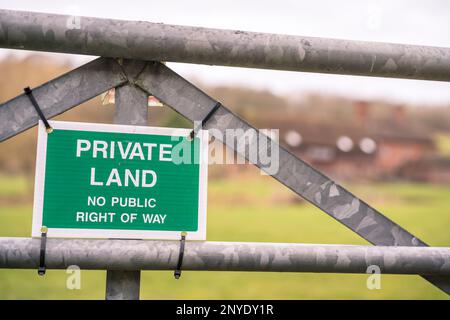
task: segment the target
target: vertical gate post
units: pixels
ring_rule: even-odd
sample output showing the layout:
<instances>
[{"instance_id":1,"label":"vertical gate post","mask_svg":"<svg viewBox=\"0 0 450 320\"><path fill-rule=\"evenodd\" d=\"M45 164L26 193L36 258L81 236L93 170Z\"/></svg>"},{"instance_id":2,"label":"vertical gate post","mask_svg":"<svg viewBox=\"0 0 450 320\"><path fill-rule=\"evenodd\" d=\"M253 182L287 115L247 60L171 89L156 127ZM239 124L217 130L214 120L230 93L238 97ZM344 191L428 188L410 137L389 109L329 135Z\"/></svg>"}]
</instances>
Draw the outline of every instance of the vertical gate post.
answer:
<instances>
[{"instance_id":1,"label":"vertical gate post","mask_svg":"<svg viewBox=\"0 0 450 320\"><path fill-rule=\"evenodd\" d=\"M146 93L132 84L128 84L115 89L115 108L114 123L118 124L137 125L147 125L148 105L148 97ZM106 300L138 300L140 291L140 270L132 271L108 270L106 282Z\"/></svg>"}]
</instances>

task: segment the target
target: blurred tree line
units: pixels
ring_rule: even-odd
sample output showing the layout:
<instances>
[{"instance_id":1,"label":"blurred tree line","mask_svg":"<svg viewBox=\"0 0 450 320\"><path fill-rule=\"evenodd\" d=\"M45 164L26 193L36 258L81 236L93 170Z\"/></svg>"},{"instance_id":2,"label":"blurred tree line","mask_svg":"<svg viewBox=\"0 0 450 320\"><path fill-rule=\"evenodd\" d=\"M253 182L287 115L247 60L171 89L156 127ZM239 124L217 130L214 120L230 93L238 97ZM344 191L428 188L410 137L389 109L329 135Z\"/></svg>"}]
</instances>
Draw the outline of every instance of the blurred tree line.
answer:
<instances>
[{"instance_id":1,"label":"blurred tree line","mask_svg":"<svg viewBox=\"0 0 450 320\"><path fill-rule=\"evenodd\" d=\"M292 119L298 118L325 121L337 121L350 124L354 118L352 106L355 102L346 97L328 96L317 93L294 92L290 95L283 96L277 95L267 90L259 90L237 86L219 86L213 87L200 83L196 83L200 88L249 121L262 117L284 116ZM22 58L17 58L9 56L0 61L0 103L3 103L23 92L25 86L35 87L75 67L68 62L57 60L39 54L35 54ZM36 128L33 128L0 144L0 173L5 174L23 174L30 175L34 174L36 146ZM409 124L425 127L431 133L450 133L450 105L445 106L405 106L405 117ZM55 118L59 120L107 123L112 123L114 110L111 104L103 104L99 96ZM190 123L177 113L166 107L151 107L149 114L149 124L158 126L179 127L193 127ZM391 117L393 104L388 101L371 101L371 121L383 121Z\"/></svg>"}]
</instances>

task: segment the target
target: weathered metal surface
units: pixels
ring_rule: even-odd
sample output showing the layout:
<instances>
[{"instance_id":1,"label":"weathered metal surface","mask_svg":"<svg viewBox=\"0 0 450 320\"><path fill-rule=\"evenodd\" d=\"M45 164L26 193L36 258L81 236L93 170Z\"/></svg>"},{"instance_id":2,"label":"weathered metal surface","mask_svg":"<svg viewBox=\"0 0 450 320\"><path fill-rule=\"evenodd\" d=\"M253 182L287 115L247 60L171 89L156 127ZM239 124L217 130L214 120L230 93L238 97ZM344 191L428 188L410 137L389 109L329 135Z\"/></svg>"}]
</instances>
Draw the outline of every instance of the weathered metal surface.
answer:
<instances>
[{"instance_id":1,"label":"weathered metal surface","mask_svg":"<svg viewBox=\"0 0 450 320\"><path fill-rule=\"evenodd\" d=\"M280 182L373 244L380 246L426 246L426 244L332 180L321 173L274 142L274 148L279 148L279 169L277 173L271 175ZM204 118L215 105L217 101L207 95L164 65L157 62L149 62L136 83L191 121L199 121ZM222 105L212 116L205 126L206 129L210 129L210 135L222 141L227 129L243 132L234 140L227 139L223 142L233 150L237 140L250 142L244 139L245 132L253 127L235 115ZM450 294L450 278L427 277L425 278L446 292ZM266 140L270 138L257 136L251 143L260 145L259 153L266 153L260 146L267 146L267 150L272 147L269 142L261 143L261 138ZM248 160L250 148L245 148L244 152L237 152ZM265 165L258 159L255 165L265 170Z\"/></svg>"},{"instance_id":2,"label":"weathered metal surface","mask_svg":"<svg viewBox=\"0 0 450 320\"><path fill-rule=\"evenodd\" d=\"M140 88L131 83L127 83L127 84L120 86L115 89L115 107L114 122L117 124L135 125L146 126L148 122L148 94ZM146 63L141 61L127 60L118 60L117 63L121 66L126 77L132 82L135 77L139 75L146 65Z\"/></svg>"},{"instance_id":3,"label":"weathered metal surface","mask_svg":"<svg viewBox=\"0 0 450 320\"><path fill-rule=\"evenodd\" d=\"M148 60L273 69L310 72L360 75L450 81L450 48L329 39L249 32L169 25L144 22L116 20L18 11L0 10L0 47L6 48L71 53Z\"/></svg>"},{"instance_id":4,"label":"weathered metal surface","mask_svg":"<svg viewBox=\"0 0 450 320\"><path fill-rule=\"evenodd\" d=\"M130 83L115 89L115 109L114 122L117 124L140 125L147 125L148 107L148 97L147 93ZM106 291L106 300L138 300L140 293L140 269L135 267L134 271L112 270L107 270ZM134 61L127 61L123 62L119 61L125 72L129 78L134 78L146 63Z\"/></svg>"},{"instance_id":5,"label":"weathered metal surface","mask_svg":"<svg viewBox=\"0 0 450 320\"><path fill-rule=\"evenodd\" d=\"M385 247L341 245L262 243L210 242L187 241L183 261L183 270L249 271L302 272L359 273L366 273L369 266L378 266L383 274L417 274L450 275L450 248L436 247ZM49 269L64 269L71 265L76 265L83 269L134 270L174 270L178 261L179 241L106 240L96 240L48 239L47 245L46 264ZM0 268L36 268L39 260L40 239L20 238L0 238Z\"/></svg>"},{"instance_id":6,"label":"weathered metal surface","mask_svg":"<svg viewBox=\"0 0 450 320\"><path fill-rule=\"evenodd\" d=\"M127 82L127 78L118 64L114 59L108 58L99 58L84 65L38 87L33 89L33 93L43 112L47 119L62 113L114 87ZM37 124L39 117L28 97L24 94L15 98L0 105L0 117L2 124L0 127L0 141L7 139Z\"/></svg>"},{"instance_id":7,"label":"weathered metal surface","mask_svg":"<svg viewBox=\"0 0 450 320\"><path fill-rule=\"evenodd\" d=\"M106 300L139 300L140 292L140 284L141 272L133 270L131 271L126 271L122 270L118 271L114 270L108 270L106 278Z\"/></svg>"}]
</instances>

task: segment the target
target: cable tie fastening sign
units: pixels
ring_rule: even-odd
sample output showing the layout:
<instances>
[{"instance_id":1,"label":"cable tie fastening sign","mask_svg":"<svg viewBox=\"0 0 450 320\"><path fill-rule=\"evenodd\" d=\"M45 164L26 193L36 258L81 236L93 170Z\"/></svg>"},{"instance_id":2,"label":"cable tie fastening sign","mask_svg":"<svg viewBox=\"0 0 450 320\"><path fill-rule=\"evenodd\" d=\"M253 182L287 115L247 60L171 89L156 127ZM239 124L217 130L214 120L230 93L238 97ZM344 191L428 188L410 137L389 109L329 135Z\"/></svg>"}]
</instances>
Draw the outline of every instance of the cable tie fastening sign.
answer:
<instances>
[{"instance_id":1,"label":"cable tie fastening sign","mask_svg":"<svg viewBox=\"0 0 450 320\"><path fill-rule=\"evenodd\" d=\"M45 259L46 255L46 251L47 233L48 229L46 226L42 226L41 231L41 239L40 254L40 258L38 271L38 275L43 276L44 276L46 272Z\"/></svg>"},{"instance_id":2,"label":"cable tie fastening sign","mask_svg":"<svg viewBox=\"0 0 450 320\"><path fill-rule=\"evenodd\" d=\"M200 125L193 129L190 133L190 140L193 140L195 136L195 135L199 130L203 128L203 127L212 116L222 105L220 102L216 102L216 103L213 108L212 108L201 122Z\"/></svg>"},{"instance_id":3,"label":"cable tie fastening sign","mask_svg":"<svg viewBox=\"0 0 450 320\"><path fill-rule=\"evenodd\" d=\"M185 243L187 233L186 232L182 232L181 235L180 245L179 256L177 266L175 272L174 270L174 275L175 279L179 279L181 276L182 269L181 271L181 269L184 255Z\"/></svg>"},{"instance_id":4,"label":"cable tie fastening sign","mask_svg":"<svg viewBox=\"0 0 450 320\"><path fill-rule=\"evenodd\" d=\"M50 134L53 130L42 111L37 102L32 92L32 89L29 87L27 87L23 89L26 95L27 95L35 109L38 114L40 118L43 122L46 128L46 132Z\"/></svg>"}]
</instances>

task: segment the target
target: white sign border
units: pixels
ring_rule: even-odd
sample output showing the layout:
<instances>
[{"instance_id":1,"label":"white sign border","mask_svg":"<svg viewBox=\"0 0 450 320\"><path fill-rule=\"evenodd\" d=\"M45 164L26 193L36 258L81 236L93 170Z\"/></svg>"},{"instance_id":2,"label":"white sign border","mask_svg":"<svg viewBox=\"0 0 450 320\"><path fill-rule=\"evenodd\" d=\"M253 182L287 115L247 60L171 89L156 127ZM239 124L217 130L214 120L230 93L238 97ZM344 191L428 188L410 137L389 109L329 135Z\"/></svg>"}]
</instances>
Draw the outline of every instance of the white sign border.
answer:
<instances>
[{"instance_id":1,"label":"white sign border","mask_svg":"<svg viewBox=\"0 0 450 320\"><path fill-rule=\"evenodd\" d=\"M147 239L178 240L181 236L181 231L146 230L94 229L60 228L48 228L47 236L54 238L110 238L133 239ZM109 124L89 123L83 122L49 121L50 125L55 129L104 132L116 132L136 134L147 134L188 136L193 129L138 126ZM46 128L42 121L39 122L34 194L32 229L32 237L39 238L41 235L43 206L45 183L45 169L47 149L47 135ZM199 196L198 211L198 229L194 232L186 231L186 240L206 240L207 197L208 155L208 130L199 130L197 136L200 140Z\"/></svg>"}]
</instances>

